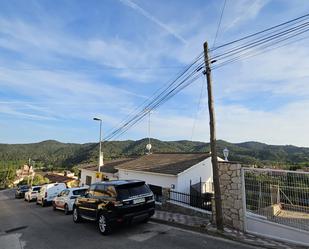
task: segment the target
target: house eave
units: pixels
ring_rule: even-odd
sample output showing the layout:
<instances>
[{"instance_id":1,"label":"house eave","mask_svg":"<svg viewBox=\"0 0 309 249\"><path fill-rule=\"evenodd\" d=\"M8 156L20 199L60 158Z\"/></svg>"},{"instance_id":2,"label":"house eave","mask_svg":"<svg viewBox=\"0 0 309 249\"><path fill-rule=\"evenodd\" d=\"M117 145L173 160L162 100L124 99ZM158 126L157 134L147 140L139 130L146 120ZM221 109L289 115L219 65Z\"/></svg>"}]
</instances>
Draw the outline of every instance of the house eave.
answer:
<instances>
[{"instance_id":1,"label":"house eave","mask_svg":"<svg viewBox=\"0 0 309 249\"><path fill-rule=\"evenodd\" d=\"M147 171L135 170L127 169L115 168L119 170L117 171L123 170L121 171L126 171L138 173L148 174L155 175L167 176L172 177L176 177L179 175L171 174L160 173Z\"/></svg>"}]
</instances>

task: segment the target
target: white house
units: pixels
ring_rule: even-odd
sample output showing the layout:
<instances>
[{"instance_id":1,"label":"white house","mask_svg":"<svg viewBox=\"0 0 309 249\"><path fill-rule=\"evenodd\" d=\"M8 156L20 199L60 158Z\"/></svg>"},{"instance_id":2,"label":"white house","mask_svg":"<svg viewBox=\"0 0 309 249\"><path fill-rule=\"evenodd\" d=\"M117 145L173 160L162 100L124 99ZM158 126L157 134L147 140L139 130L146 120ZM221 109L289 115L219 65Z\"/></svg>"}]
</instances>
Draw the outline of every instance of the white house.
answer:
<instances>
[{"instance_id":1,"label":"white house","mask_svg":"<svg viewBox=\"0 0 309 249\"><path fill-rule=\"evenodd\" d=\"M105 162L103 167L102 165L100 169L100 173L98 172L98 168L97 164L91 163L93 164L87 164L81 165L78 167L81 171L80 176L80 185L83 186L88 186L92 184L93 183L104 180L114 180L118 179L118 170L114 167L126 162L127 162L133 159L128 158L124 158L126 159L119 159Z\"/></svg>"},{"instance_id":2,"label":"white house","mask_svg":"<svg viewBox=\"0 0 309 249\"><path fill-rule=\"evenodd\" d=\"M208 192L213 192L213 179L211 158L209 153L155 153L135 158L129 158L107 161L101 169L101 174L98 174L98 167L94 164L83 165L79 167L81 171L80 184L83 185L91 185L92 183L104 180L123 179L133 179L145 181L151 188L154 193L159 196L162 194L162 188L168 188L178 192L189 193L194 189L199 192L203 193ZM220 157L218 160L222 160Z\"/></svg>"},{"instance_id":3,"label":"white house","mask_svg":"<svg viewBox=\"0 0 309 249\"><path fill-rule=\"evenodd\" d=\"M201 192L213 192L212 167L210 153L154 153L156 154L145 155L133 160L120 164L114 168L118 170L118 179L134 179L143 180L153 188L159 187L160 188L170 188L175 191L189 193L190 191L190 186L198 185L202 189L197 190ZM218 160L222 160L219 157Z\"/></svg>"}]
</instances>

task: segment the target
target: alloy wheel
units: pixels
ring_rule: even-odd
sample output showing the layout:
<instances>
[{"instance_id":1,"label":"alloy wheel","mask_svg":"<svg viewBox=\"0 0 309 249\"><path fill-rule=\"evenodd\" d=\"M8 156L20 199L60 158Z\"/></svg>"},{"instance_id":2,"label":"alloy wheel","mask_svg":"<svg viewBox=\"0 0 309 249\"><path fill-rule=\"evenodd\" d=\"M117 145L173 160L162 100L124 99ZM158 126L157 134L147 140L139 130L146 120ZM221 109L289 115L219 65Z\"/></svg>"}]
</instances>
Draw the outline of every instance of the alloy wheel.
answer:
<instances>
[{"instance_id":1,"label":"alloy wheel","mask_svg":"<svg viewBox=\"0 0 309 249\"><path fill-rule=\"evenodd\" d=\"M106 220L103 214L102 215L101 214L98 222L99 224L99 228L102 233L105 233L106 229Z\"/></svg>"}]
</instances>

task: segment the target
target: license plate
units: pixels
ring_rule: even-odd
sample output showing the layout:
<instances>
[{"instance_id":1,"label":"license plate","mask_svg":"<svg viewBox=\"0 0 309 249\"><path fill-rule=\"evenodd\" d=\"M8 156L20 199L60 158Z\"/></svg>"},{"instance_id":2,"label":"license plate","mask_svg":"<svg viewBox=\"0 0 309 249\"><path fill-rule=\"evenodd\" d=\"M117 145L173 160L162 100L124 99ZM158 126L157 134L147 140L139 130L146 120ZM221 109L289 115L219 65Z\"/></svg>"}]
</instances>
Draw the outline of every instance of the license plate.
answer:
<instances>
[{"instance_id":1,"label":"license plate","mask_svg":"<svg viewBox=\"0 0 309 249\"><path fill-rule=\"evenodd\" d=\"M141 198L133 200L133 204L145 203L143 202L145 202L145 198Z\"/></svg>"}]
</instances>

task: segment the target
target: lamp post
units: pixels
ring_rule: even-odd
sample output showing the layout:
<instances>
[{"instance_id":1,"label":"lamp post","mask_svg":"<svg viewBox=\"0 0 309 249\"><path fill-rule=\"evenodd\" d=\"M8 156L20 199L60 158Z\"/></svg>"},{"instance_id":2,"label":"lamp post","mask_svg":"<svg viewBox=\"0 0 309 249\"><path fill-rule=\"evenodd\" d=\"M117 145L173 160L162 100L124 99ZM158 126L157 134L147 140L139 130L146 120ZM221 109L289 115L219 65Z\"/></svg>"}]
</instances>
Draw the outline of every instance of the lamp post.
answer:
<instances>
[{"instance_id":1,"label":"lamp post","mask_svg":"<svg viewBox=\"0 0 309 249\"><path fill-rule=\"evenodd\" d=\"M223 160L228 161L229 150L226 148L224 148L223 153L225 159Z\"/></svg>"},{"instance_id":2,"label":"lamp post","mask_svg":"<svg viewBox=\"0 0 309 249\"><path fill-rule=\"evenodd\" d=\"M100 167L104 165L103 159L102 144L101 145L102 139L102 119L98 118L96 118L96 117L92 119L95 121L99 121L100 123L100 129L99 144L99 157L98 172L100 172Z\"/></svg>"},{"instance_id":3,"label":"lamp post","mask_svg":"<svg viewBox=\"0 0 309 249\"><path fill-rule=\"evenodd\" d=\"M145 112L148 112L148 144L146 146L147 151L148 149L148 154L151 154L151 148L152 148L150 136L150 120L151 110L149 109L145 109Z\"/></svg>"}]
</instances>

